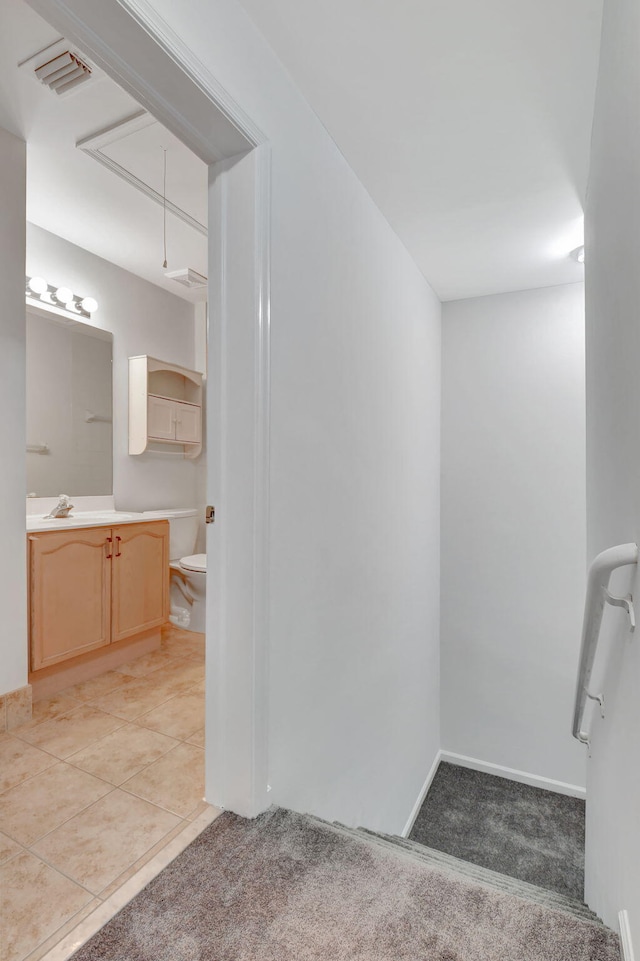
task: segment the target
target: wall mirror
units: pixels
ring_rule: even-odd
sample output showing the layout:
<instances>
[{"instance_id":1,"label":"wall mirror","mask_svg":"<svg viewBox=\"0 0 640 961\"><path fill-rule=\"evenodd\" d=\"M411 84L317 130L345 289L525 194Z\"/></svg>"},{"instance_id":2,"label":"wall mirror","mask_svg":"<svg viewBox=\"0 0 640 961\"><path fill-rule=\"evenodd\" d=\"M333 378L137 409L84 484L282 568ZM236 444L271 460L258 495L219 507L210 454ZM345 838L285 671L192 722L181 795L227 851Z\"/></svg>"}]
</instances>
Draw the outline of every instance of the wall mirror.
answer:
<instances>
[{"instance_id":1,"label":"wall mirror","mask_svg":"<svg viewBox=\"0 0 640 961\"><path fill-rule=\"evenodd\" d=\"M108 332L36 308L26 307L26 348L27 494L43 497L56 496L61 493L78 496L109 495L113 493L112 437L112 335Z\"/></svg>"}]
</instances>

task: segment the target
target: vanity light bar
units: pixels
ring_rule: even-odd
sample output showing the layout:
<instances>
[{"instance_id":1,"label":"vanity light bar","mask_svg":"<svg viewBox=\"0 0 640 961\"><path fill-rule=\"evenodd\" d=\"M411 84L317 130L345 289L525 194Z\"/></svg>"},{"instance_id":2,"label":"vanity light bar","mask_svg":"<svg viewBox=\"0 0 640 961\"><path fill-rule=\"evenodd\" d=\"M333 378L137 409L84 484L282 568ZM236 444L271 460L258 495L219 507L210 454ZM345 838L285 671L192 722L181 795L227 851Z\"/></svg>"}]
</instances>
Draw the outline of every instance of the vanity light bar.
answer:
<instances>
[{"instance_id":1,"label":"vanity light bar","mask_svg":"<svg viewBox=\"0 0 640 961\"><path fill-rule=\"evenodd\" d=\"M47 307L65 311L72 315L88 318L98 309L98 302L93 297L81 297L75 294L67 287L56 287L47 283L43 277L26 277L25 295L28 300Z\"/></svg>"}]
</instances>

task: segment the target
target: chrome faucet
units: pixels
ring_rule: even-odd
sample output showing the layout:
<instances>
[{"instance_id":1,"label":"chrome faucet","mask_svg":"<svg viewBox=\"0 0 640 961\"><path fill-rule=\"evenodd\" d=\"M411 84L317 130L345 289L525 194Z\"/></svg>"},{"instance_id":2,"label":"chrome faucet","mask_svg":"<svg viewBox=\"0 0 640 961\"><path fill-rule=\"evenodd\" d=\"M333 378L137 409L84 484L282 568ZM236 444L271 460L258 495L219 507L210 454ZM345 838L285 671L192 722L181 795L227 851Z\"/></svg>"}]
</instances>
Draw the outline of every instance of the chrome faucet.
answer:
<instances>
[{"instance_id":1,"label":"chrome faucet","mask_svg":"<svg viewBox=\"0 0 640 961\"><path fill-rule=\"evenodd\" d=\"M60 494L58 503L44 519L63 518L67 518L74 505L70 504L70 499L68 495L64 494Z\"/></svg>"}]
</instances>

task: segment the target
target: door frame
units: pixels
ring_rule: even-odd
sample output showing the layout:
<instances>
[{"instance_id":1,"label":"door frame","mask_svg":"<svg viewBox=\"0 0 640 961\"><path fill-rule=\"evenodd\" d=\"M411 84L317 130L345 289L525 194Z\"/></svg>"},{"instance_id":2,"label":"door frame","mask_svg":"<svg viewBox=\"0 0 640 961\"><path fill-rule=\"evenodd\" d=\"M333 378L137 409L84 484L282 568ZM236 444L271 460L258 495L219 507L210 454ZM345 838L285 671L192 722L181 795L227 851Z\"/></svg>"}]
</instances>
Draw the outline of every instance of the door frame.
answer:
<instances>
[{"instance_id":1,"label":"door frame","mask_svg":"<svg viewBox=\"0 0 640 961\"><path fill-rule=\"evenodd\" d=\"M207 492L215 495L216 524L207 530L208 571L207 575L206 800L250 818L268 807L269 491L270 385L270 186L271 156L267 138L212 74L146 0L27 0L30 6L57 29L209 165L209 381L207 393ZM251 155L251 223L247 217L247 197L243 198L244 235L237 228L235 177ZM243 379L243 407L252 414L239 420L227 399L228 372L239 367L249 375ZM228 262L242 263L245 278L251 278L252 296L243 308L234 297L234 272L227 269ZM238 466L227 456L229 438L242 445L245 454L243 477L234 476ZM225 513L227 495L234 490L236 510ZM240 324L247 330L244 338L229 336ZM240 525L238 506L246 508L245 521ZM213 279L220 281L212 297Z\"/></svg>"}]
</instances>

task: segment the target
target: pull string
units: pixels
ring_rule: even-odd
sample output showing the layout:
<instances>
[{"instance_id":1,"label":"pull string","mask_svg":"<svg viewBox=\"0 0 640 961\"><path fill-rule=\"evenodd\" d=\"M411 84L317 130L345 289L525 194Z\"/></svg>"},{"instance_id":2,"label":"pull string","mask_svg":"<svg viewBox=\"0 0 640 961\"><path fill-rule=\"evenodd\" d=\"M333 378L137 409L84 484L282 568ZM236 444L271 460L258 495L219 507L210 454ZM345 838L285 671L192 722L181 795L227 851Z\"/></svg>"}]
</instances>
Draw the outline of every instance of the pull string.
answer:
<instances>
[{"instance_id":1,"label":"pull string","mask_svg":"<svg viewBox=\"0 0 640 961\"><path fill-rule=\"evenodd\" d=\"M163 227L163 250L164 254L163 269L167 269L167 254L166 205L166 184L167 162L167 149L163 147Z\"/></svg>"}]
</instances>

